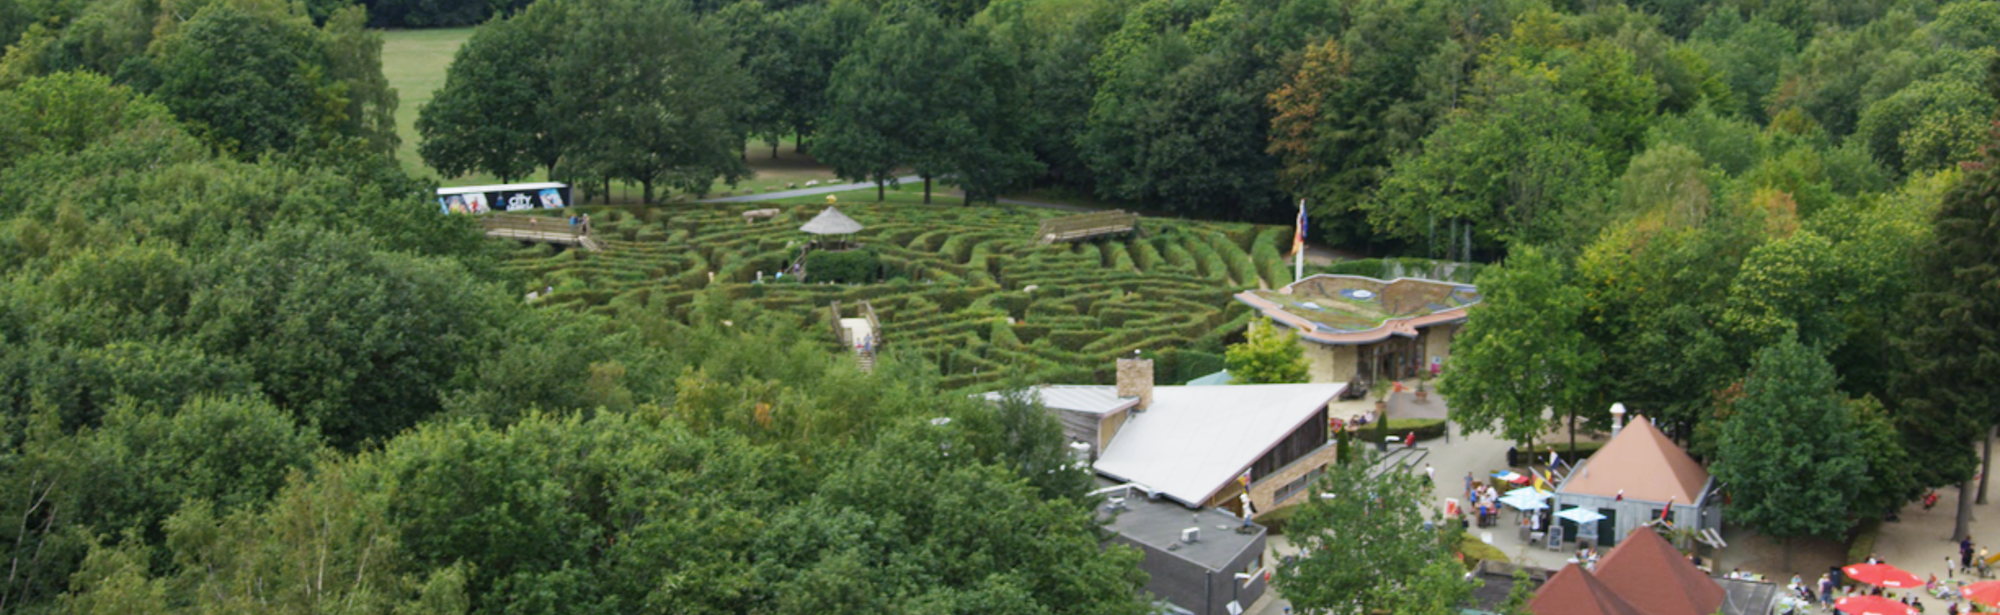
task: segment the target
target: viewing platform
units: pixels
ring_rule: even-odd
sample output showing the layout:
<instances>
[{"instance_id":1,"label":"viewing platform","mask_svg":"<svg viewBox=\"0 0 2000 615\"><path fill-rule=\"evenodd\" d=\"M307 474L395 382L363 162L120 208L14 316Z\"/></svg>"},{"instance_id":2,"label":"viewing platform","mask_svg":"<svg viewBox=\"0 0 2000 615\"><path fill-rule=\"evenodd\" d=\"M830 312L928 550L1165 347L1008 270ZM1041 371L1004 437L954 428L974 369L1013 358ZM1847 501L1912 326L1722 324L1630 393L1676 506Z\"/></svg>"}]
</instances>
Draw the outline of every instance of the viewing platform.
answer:
<instances>
[{"instance_id":1,"label":"viewing platform","mask_svg":"<svg viewBox=\"0 0 2000 615\"><path fill-rule=\"evenodd\" d=\"M1131 233L1138 230L1139 215L1121 210L1110 210L1048 219L1041 222L1036 234L1037 240L1044 245L1062 242L1085 240L1101 236Z\"/></svg>"},{"instance_id":2,"label":"viewing platform","mask_svg":"<svg viewBox=\"0 0 2000 615\"><path fill-rule=\"evenodd\" d=\"M489 238L503 238L521 241L578 246L594 252L602 252L604 245L593 236L586 225L570 224L567 219L544 216L495 214L480 218Z\"/></svg>"}]
</instances>

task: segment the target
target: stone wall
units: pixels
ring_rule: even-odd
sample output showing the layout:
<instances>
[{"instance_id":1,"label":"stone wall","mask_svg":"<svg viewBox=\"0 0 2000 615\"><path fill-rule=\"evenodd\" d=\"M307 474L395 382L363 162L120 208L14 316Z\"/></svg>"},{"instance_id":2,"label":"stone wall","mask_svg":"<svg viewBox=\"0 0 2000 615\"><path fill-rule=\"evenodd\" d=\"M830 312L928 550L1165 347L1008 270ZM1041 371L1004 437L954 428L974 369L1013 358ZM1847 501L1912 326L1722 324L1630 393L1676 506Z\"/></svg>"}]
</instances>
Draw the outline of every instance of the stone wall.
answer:
<instances>
[{"instance_id":1,"label":"stone wall","mask_svg":"<svg viewBox=\"0 0 2000 615\"><path fill-rule=\"evenodd\" d=\"M1355 375L1357 358L1356 347L1344 345L1330 345L1311 342L1302 342L1305 347L1305 356L1309 364L1309 383L1346 383Z\"/></svg>"},{"instance_id":2,"label":"stone wall","mask_svg":"<svg viewBox=\"0 0 2000 615\"><path fill-rule=\"evenodd\" d=\"M1309 495L1305 493L1294 495L1282 503L1275 501L1278 490L1310 472L1321 469L1336 461L1338 444L1330 439L1326 445L1282 468L1267 477L1255 477L1250 489L1251 500L1253 505L1259 513L1268 512L1277 508L1302 502Z\"/></svg>"},{"instance_id":3,"label":"stone wall","mask_svg":"<svg viewBox=\"0 0 2000 615\"><path fill-rule=\"evenodd\" d=\"M1436 357L1442 358L1445 362L1449 362L1451 342L1463 325L1459 324L1441 324L1426 328L1424 355L1424 364L1427 370L1431 358Z\"/></svg>"}]
</instances>

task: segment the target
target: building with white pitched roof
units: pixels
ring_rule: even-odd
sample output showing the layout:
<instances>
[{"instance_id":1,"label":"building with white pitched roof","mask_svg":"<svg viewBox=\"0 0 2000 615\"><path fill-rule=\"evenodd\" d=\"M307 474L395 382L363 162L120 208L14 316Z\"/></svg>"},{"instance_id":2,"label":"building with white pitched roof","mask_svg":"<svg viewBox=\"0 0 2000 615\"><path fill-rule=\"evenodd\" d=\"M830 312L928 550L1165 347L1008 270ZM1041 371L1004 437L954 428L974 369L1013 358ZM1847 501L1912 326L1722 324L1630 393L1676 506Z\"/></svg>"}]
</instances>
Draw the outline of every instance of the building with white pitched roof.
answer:
<instances>
[{"instance_id":1,"label":"building with white pitched roof","mask_svg":"<svg viewBox=\"0 0 2000 615\"><path fill-rule=\"evenodd\" d=\"M1058 417L1069 440L1089 445L1094 471L1109 480L1143 485L1147 491L1191 507L1219 506L1241 513L1239 497L1245 490L1239 479L1248 472L1253 510L1262 511L1288 504L1333 460L1334 446L1330 438L1328 406L1345 389L1345 384L1293 384L1206 386L1153 386L1150 360L1120 359L1119 385L1053 385L1032 388L1039 401Z\"/></svg>"}]
</instances>

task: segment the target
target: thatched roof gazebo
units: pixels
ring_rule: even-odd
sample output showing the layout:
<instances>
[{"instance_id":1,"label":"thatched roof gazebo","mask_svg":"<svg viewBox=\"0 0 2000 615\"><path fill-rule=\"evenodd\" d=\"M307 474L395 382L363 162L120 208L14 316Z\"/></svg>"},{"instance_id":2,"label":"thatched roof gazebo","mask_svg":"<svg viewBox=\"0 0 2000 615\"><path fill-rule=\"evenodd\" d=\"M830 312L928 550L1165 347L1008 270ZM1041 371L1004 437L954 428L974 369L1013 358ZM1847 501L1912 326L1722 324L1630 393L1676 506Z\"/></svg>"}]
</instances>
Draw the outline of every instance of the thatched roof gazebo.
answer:
<instances>
[{"instance_id":1,"label":"thatched roof gazebo","mask_svg":"<svg viewBox=\"0 0 2000 615\"><path fill-rule=\"evenodd\" d=\"M838 251L851 249L857 246L850 239L853 234L863 230L863 226L851 218L843 214L830 205L822 212L800 227L801 231L815 235L832 237L828 239L818 240L819 248L831 251Z\"/></svg>"}]
</instances>

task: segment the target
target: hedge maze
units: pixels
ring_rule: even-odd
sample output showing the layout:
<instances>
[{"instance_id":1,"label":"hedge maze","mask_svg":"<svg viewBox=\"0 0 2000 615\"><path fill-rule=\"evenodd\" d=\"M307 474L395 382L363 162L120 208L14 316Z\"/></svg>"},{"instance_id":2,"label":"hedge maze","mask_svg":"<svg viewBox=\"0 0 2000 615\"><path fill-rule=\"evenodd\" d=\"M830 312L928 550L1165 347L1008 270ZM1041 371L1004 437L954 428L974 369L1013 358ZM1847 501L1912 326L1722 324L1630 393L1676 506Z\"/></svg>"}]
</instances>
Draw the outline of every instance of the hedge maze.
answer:
<instances>
[{"instance_id":1,"label":"hedge maze","mask_svg":"<svg viewBox=\"0 0 2000 615\"><path fill-rule=\"evenodd\" d=\"M1142 350L1162 361L1155 369L1161 383L1175 383L1219 369L1221 348L1239 335L1255 312L1230 299L1239 290L1290 283L1290 266L1282 259L1289 228L1145 218L1142 234L1097 241L1043 245L1034 234L1040 221L1063 213L1031 208L853 204L841 210L867 227L854 237L879 255L878 281L859 284L827 284L773 276L796 258L809 236L796 229L824 206L788 206L772 219L746 223L741 212L766 205L599 208L590 212L607 250L597 253L537 244L516 249L503 267L520 274L526 292L551 290L538 300L542 305L615 314L631 308L684 317L696 294L713 285L734 298L800 314L816 332L831 329L829 303L870 300L884 324L887 354L913 355L939 368L949 390L978 390L1011 381L1058 383L1111 382L1114 358Z\"/></svg>"}]
</instances>

